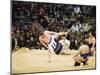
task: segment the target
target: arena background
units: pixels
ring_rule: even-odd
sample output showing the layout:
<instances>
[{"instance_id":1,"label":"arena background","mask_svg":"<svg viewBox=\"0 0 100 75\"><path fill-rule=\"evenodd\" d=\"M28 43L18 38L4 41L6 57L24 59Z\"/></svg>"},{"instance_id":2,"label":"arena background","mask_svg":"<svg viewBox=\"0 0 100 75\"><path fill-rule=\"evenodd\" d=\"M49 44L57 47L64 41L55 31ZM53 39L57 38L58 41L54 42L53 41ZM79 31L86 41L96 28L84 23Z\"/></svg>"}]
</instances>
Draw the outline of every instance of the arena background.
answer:
<instances>
[{"instance_id":1,"label":"arena background","mask_svg":"<svg viewBox=\"0 0 100 75\"><path fill-rule=\"evenodd\" d=\"M88 33L91 31L94 37L96 36L96 7L94 6L87 6L77 5L59 4L41 3L24 2L18 1L20 2L14 1L12 3L12 40L13 42L13 38L17 40L17 45L19 48L23 47L39 49L40 47L38 39L39 35L39 34L41 31L41 29L43 29L56 32L60 32L65 31L65 32L69 29L71 29L71 31L66 38L71 41L72 39L77 41L77 46L75 42L72 42L70 48L71 49L77 49L78 47L78 46L83 39L87 39L88 37ZM13 46L15 44L12 44L12 48Z\"/></svg>"}]
</instances>

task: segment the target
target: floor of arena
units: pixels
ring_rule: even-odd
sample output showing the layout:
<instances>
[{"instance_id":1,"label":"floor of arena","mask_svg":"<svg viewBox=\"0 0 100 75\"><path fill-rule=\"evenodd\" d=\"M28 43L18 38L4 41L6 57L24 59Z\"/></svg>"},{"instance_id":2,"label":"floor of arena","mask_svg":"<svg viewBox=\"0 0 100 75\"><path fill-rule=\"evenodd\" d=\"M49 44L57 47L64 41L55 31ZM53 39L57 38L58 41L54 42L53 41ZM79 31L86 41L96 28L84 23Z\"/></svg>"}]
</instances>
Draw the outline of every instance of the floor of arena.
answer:
<instances>
[{"instance_id":1,"label":"floor of arena","mask_svg":"<svg viewBox=\"0 0 100 75\"><path fill-rule=\"evenodd\" d=\"M12 53L12 72L13 74L20 73L30 73L43 72L58 71L62 71L67 70L65 71L70 70L75 70L90 69L95 69L95 55L93 55L93 56L89 58L88 65L87 65L80 67L75 67L73 66L74 64L73 56L75 55L77 51L76 50L72 50L71 53L71 55L58 55L52 54L51 60L52 58L51 62L48 62L48 57L47 53L48 54L47 50L29 50L25 48L26 49L22 48L24 49L21 49Z\"/></svg>"}]
</instances>

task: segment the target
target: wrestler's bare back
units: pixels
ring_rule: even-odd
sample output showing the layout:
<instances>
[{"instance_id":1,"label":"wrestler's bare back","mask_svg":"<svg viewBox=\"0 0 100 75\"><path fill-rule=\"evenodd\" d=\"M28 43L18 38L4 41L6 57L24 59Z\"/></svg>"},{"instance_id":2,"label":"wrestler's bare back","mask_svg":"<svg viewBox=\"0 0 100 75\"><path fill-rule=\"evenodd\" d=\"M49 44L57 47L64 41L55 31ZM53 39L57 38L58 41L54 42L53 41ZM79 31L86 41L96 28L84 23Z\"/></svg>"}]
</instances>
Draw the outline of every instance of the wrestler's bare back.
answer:
<instances>
[{"instance_id":1,"label":"wrestler's bare back","mask_svg":"<svg viewBox=\"0 0 100 75\"><path fill-rule=\"evenodd\" d=\"M44 34L39 37L39 40L43 41L42 42L47 44L48 42L49 44L50 35L48 31L45 31Z\"/></svg>"},{"instance_id":2,"label":"wrestler's bare back","mask_svg":"<svg viewBox=\"0 0 100 75\"><path fill-rule=\"evenodd\" d=\"M41 36L38 38L45 43L47 44L49 41L48 37L45 35Z\"/></svg>"}]
</instances>

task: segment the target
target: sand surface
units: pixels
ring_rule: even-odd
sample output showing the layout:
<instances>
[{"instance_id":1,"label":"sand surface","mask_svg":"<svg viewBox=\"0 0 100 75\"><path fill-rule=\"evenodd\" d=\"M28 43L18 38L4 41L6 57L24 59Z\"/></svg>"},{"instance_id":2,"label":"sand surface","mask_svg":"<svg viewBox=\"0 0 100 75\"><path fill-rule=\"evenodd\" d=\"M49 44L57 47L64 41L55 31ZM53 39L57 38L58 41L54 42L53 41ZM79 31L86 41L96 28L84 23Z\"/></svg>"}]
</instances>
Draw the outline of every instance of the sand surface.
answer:
<instances>
[{"instance_id":1,"label":"sand surface","mask_svg":"<svg viewBox=\"0 0 100 75\"><path fill-rule=\"evenodd\" d=\"M24 48L17 51L12 53L12 72L13 74L20 73L28 73L43 72L58 71L69 70L73 70L88 69L95 69L95 55L91 57L90 58L88 62L88 65L87 65L80 67L75 67L73 66L74 62L73 57L76 53L78 51L73 50L71 51L71 55L58 55L52 54L52 55L51 59L52 58L51 62L48 62L48 57L47 53L48 54L47 50L32 50L24 49Z\"/></svg>"}]
</instances>

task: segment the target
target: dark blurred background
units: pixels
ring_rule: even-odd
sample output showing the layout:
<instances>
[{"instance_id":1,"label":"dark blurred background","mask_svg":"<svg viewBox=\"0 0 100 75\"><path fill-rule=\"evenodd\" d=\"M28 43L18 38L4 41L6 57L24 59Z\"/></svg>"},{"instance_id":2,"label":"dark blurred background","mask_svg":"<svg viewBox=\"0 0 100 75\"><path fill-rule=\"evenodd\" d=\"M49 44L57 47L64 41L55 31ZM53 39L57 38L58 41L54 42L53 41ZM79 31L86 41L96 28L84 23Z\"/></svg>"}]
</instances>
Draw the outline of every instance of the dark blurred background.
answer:
<instances>
[{"instance_id":1,"label":"dark blurred background","mask_svg":"<svg viewBox=\"0 0 100 75\"><path fill-rule=\"evenodd\" d=\"M11 5L12 13L12 23L11 27L12 35L12 49L16 48L16 47L20 48L22 47L26 47L32 49L41 49L41 46L38 40L40 30L43 29L45 29L51 31L59 32L64 31L68 31L66 30L71 29L71 32L69 32L67 37L66 38L70 41L71 45L70 44L70 49L77 49L80 44L80 42L84 39L88 38L88 33L91 32L92 32L93 36L96 37L96 8L95 6L77 5L61 4L47 3L29 2L16 1L12 1L12 7Z\"/></svg>"}]
</instances>

